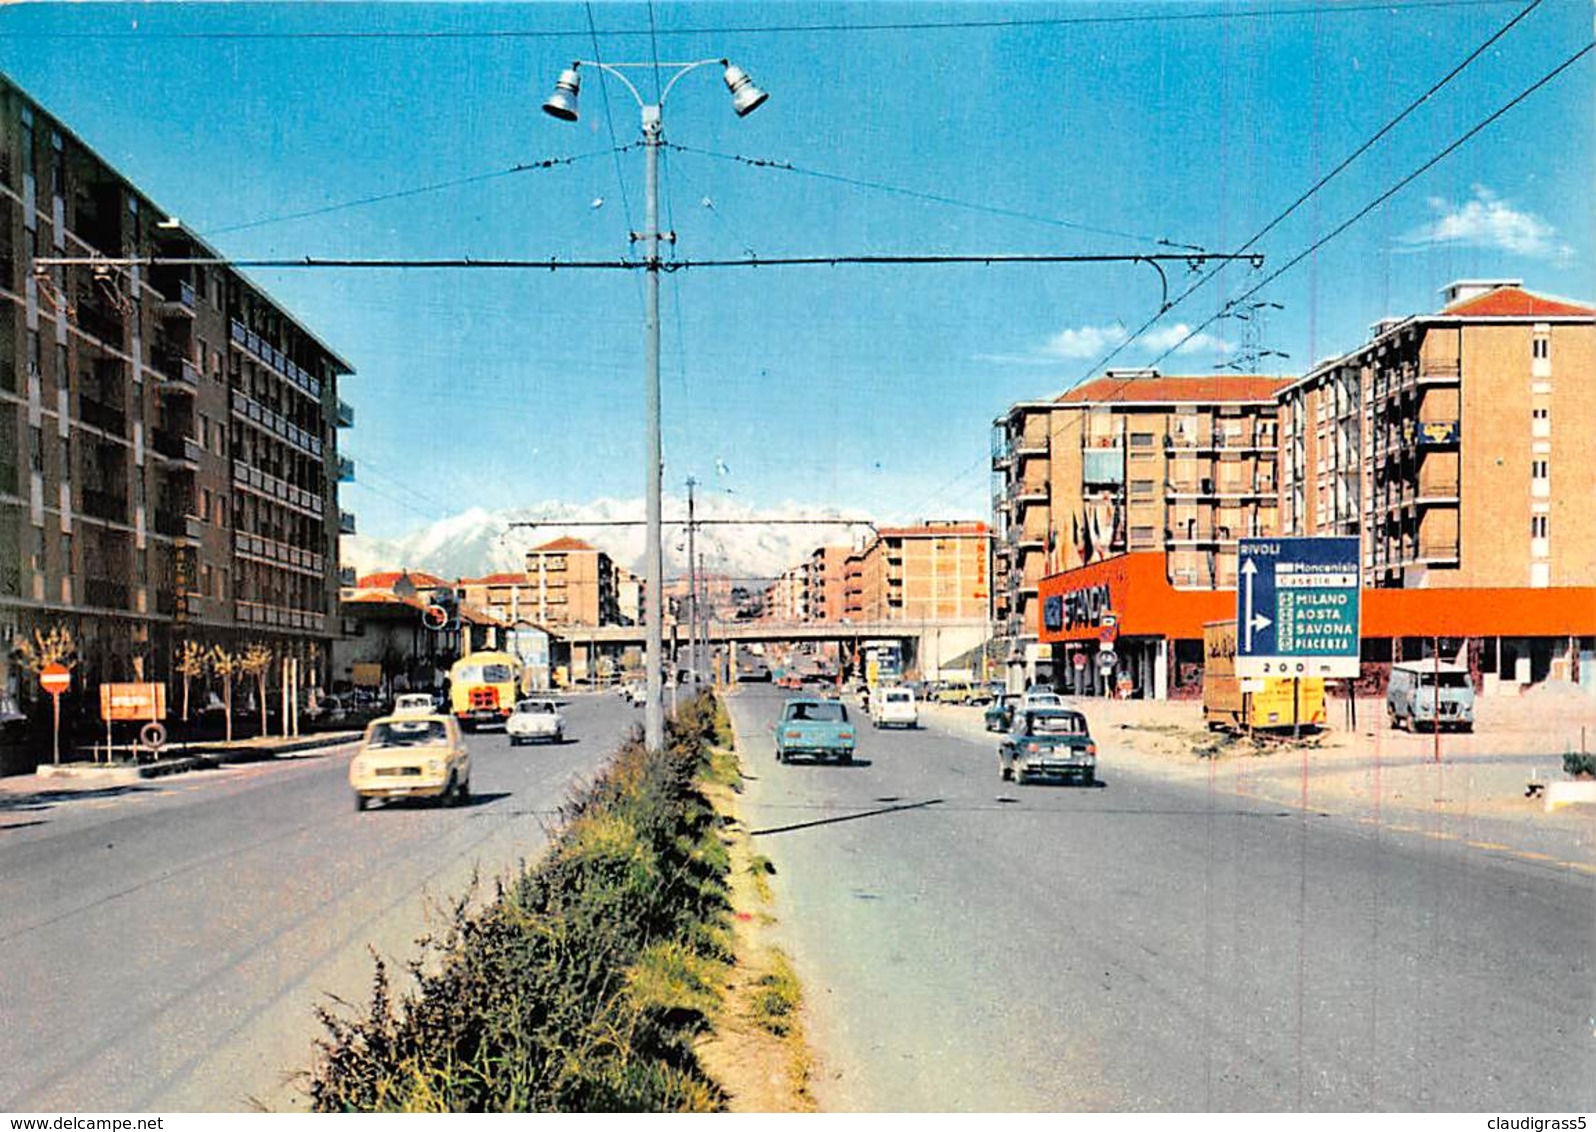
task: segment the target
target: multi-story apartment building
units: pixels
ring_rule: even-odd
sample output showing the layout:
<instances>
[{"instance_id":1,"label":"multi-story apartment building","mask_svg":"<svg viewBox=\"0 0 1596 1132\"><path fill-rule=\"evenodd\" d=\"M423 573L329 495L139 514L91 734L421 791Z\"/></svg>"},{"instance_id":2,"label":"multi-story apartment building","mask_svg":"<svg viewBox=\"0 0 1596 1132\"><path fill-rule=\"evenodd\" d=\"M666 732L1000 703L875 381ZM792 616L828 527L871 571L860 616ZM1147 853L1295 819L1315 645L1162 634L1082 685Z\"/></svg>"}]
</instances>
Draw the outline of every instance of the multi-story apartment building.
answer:
<instances>
[{"instance_id":1,"label":"multi-story apartment building","mask_svg":"<svg viewBox=\"0 0 1596 1132\"><path fill-rule=\"evenodd\" d=\"M859 618L864 621L983 621L990 616L991 530L984 522L933 521L912 527L882 529L859 556Z\"/></svg>"},{"instance_id":2,"label":"multi-story apartment building","mask_svg":"<svg viewBox=\"0 0 1596 1132\"><path fill-rule=\"evenodd\" d=\"M1290 383L1286 377L1166 376L1155 370L1111 371L1050 401L1018 403L993 424L996 616L1010 645L1011 662L1032 668L1040 658L1038 587L1043 576L1128 553L1155 551L1164 553L1169 581L1178 588L1211 589L1234 586L1237 541L1242 537L1276 532L1278 520L1276 393Z\"/></svg>"},{"instance_id":3,"label":"multi-story apartment building","mask_svg":"<svg viewBox=\"0 0 1596 1132\"><path fill-rule=\"evenodd\" d=\"M1166 523L1162 550L1137 540L1137 501L1135 452L1159 444L1157 427L1129 422L1124 445L1110 429L1110 450L1123 446L1127 540L1110 539L1110 558L1062 555L1040 587L1039 635L1058 680L1084 692L1105 685L1092 675L1104 660L1118 682L1148 696L1192 689L1201 672L1203 622L1235 616L1235 571L1224 552L1239 534L1342 535L1360 539L1363 587L1361 629L1365 675L1374 681L1391 660L1436 654L1465 659L1483 686L1574 679L1596 690L1596 526L1588 504L1596 495L1596 465L1588 457L1596 410L1585 388L1596 367L1596 308L1530 293L1514 281L1453 283L1438 313L1381 321L1368 342L1277 388L1278 447L1266 411L1247 403L1198 422L1195 466L1200 485L1195 515L1180 484L1191 482L1193 460L1185 454L1178 405L1167 406ZM1074 497L1074 469L1058 474L1059 430L1052 429L1052 498ZM1194 521L1199 535L1210 531L1209 559L1189 557L1184 524ZM1088 459L1103 435L1088 419L1080 426ZM1083 483L1098 488L1105 474L1082 469ZM1271 461L1279 502L1267 498Z\"/></svg>"},{"instance_id":4,"label":"multi-story apartment building","mask_svg":"<svg viewBox=\"0 0 1596 1132\"><path fill-rule=\"evenodd\" d=\"M784 570L769 587L764 605L764 618L773 622L790 623L811 619L809 570L806 563Z\"/></svg>"},{"instance_id":5,"label":"multi-story apartment building","mask_svg":"<svg viewBox=\"0 0 1596 1132\"><path fill-rule=\"evenodd\" d=\"M499 572L476 578L461 578L454 586L462 602L487 612L507 624L535 620L530 610L536 605L534 584L525 573Z\"/></svg>"},{"instance_id":6,"label":"multi-story apartment building","mask_svg":"<svg viewBox=\"0 0 1596 1132\"><path fill-rule=\"evenodd\" d=\"M1596 577L1596 518L1588 504L1596 495L1596 464L1590 457L1596 407L1586 385L1596 366L1596 309L1525 292L1516 281L1455 282L1444 290L1441 312L1378 323L1369 343L1317 368L1282 393L1284 532L1362 534L1366 587L1554 587L1585 584Z\"/></svg>"},{"instance_id":7,"label":"multi-story apartment building","mask_svg":"<svg viewBox=\"0 0 1596 1132\"><path fill-rule=\"evenodd\" d=\"M527 553L527 579L530 586L531 611L525 614L538 623L550 627L573 625L593 626L619 624L621 620L617 568L607 553L579 539L563 537L533 549Z\"/></svg>"},{"instance_id":8,"label":"multi-story apartment building","mask_svg":"<svg viewBox=\"0 0 1596 1132\"><path fill-rule=\"evenodd\" d=\"M354 517L338 510L336 485L354 470L337 452L337 429L353 424L353 412L338 396L338 382L352 368L252 283L158 207L22 91L0 76L0 641L0 693L33 702L36 690L10 665L11 642L38 629L67 628L78 643L72 711L104 680L170 678L172 650L179 641L228 646L258 640L320 672L337 629L338 535L354 531ZM37 266L35 260L94 258L103 264ZM215 263L161 264L174 259Z\"/></svg>"},{"instance_id":9,"label":"multi-story apartment building","mask_svg":"<svg viewBox=\"0 0 1596 1132\"><path fill-rule=\"evenodd\" d=\"M809 619L816 621L840 621L844 614L846 562L851 550L845 546L821 546L812 551L808 564L809 592Z\"/></svg>"}]
</instances>

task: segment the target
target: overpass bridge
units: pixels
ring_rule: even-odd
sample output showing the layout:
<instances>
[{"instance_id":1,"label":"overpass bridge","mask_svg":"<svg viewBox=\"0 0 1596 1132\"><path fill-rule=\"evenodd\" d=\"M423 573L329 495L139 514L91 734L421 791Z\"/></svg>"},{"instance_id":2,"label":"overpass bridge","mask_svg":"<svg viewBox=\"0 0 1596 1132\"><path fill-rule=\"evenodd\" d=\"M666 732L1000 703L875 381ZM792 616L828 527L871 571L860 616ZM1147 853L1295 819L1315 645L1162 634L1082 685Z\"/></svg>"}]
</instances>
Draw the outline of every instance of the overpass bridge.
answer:
<instances>
[{"instance_id":1,"label":"overpass bridge","mask_svg":"<svg viewBox=\"0 0 1596 1132\"><path fill-rule=\"evenodd\" d=\"M723 644L735 651L737 645L815 642L850 644L865 641L898 641L909 647L905 661L916 664L924 676L935 679L941 668L957 657L977 647L990 636L992 625L984 618L925 620L794 622L762 621L710 621L702 631L712 645ZM603 625L547 627L552 640L583 651L644 646L644 626ZM687 642L688 625L680 623L665 626L667 644Z\"/></svg>"}]
</instances>

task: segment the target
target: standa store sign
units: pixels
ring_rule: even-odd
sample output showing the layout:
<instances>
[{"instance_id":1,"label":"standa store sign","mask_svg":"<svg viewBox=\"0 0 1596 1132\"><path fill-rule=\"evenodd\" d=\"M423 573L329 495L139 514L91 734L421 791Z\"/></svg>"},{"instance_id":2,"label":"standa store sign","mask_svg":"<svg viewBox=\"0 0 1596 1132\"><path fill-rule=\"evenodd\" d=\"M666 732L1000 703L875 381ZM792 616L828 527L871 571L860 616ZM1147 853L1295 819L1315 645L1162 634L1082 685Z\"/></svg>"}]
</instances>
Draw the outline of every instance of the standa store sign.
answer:
<instances>
[{"instance_id":1,"label":"standa store sign","mask_svg":"<svg viewBox=\"0 0 1596 1132\"><path fill-rule=\"evenodd\" d=\"M1115 623L1110 588L1107 583L1100 583L1060 594L1050 595L1043 602L1043 630L1058 632Z\"/></svg>"},{"instance_id":2,"label":"standa store sign","mask_svg":"<svg viewBox=\"0 0 1596 1132\"><path fill-rule=\"evenodd\" d=\"M1069 630L1081 627L1097 626L1103 624L1105 615L1109 615L1112 605L1110 588L1107 583L1101 583L1060 594L1063 607L1063 629Z\"/></svg>"}]
</instances>

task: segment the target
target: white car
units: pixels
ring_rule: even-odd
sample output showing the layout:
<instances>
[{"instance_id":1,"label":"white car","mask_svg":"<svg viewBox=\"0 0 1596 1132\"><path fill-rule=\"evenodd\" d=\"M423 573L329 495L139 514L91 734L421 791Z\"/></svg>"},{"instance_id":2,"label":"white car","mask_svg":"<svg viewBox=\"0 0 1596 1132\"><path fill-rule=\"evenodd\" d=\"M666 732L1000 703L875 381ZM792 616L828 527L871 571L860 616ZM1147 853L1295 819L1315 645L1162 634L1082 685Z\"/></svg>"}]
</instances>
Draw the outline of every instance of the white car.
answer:
<instances>
[{"instance_id":1,"label":"white car","mask_svg":"<svg viewBox=\"0 0 1596 1132\"><path fill-rule=\"evenodd\" d=\"M505 725L512 746L534 741L559 742L563 740L565 721L557 702L545 699L525 699L517 702Z\"/></svg>"},{"instance_id":2,"label":"white car","mask_svg":"<svg viewBox=\"0 0 1596 1132\"><path fill-rule=\"evenodd\" d=\"M900 687L878 688L871 699L871 711L873 727L879 728L893 726L897 727L914 728L918 726L918 715L915 697L912 689Z\"/></svg>"},{"instance_id":3,"label":"white car","mask_svg":"<svg viewBox=\"0 0 1596 1132\"><path fill-rule=\"evenodd\" d=\"M428 693L407 693L399 695L395 698L392 715L418 715L429 716L434 714L436 707L433 696Z\"/></svg>"}]
</instances>

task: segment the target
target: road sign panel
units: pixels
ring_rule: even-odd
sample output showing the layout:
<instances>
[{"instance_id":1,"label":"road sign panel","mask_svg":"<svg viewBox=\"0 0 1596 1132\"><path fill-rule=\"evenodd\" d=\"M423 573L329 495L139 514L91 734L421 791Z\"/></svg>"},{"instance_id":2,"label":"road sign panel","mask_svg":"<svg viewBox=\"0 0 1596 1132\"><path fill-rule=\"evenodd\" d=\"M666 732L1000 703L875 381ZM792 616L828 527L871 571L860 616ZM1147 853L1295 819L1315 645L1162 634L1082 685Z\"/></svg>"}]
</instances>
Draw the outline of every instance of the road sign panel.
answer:
<instances>
[{"instance_id":1,"label":"road sign panel","mask_svg":"<svg viewBox=\"0 0 1596 1132\"><path fill-rule=\"evenodd\" d=\"M66 666L58 664L48 664L40 671L39 680L41 688L52 695L57 696L68 690L70 686L70 671Z\"/></svg>"},{"instance_id":2,"label":"road sign panel","mask_svg":"<svg viewBox=\"0 0 1596 1132\"><path fill-rule=\"evenodd\" d=\"M1237 677L1356 677L1359 673L1360 629L1360 598L1359 539L1339 537L1307 537L1303 538L1244 538L1240 540L1235 669Z\"/></svg>"}]
</instances>

